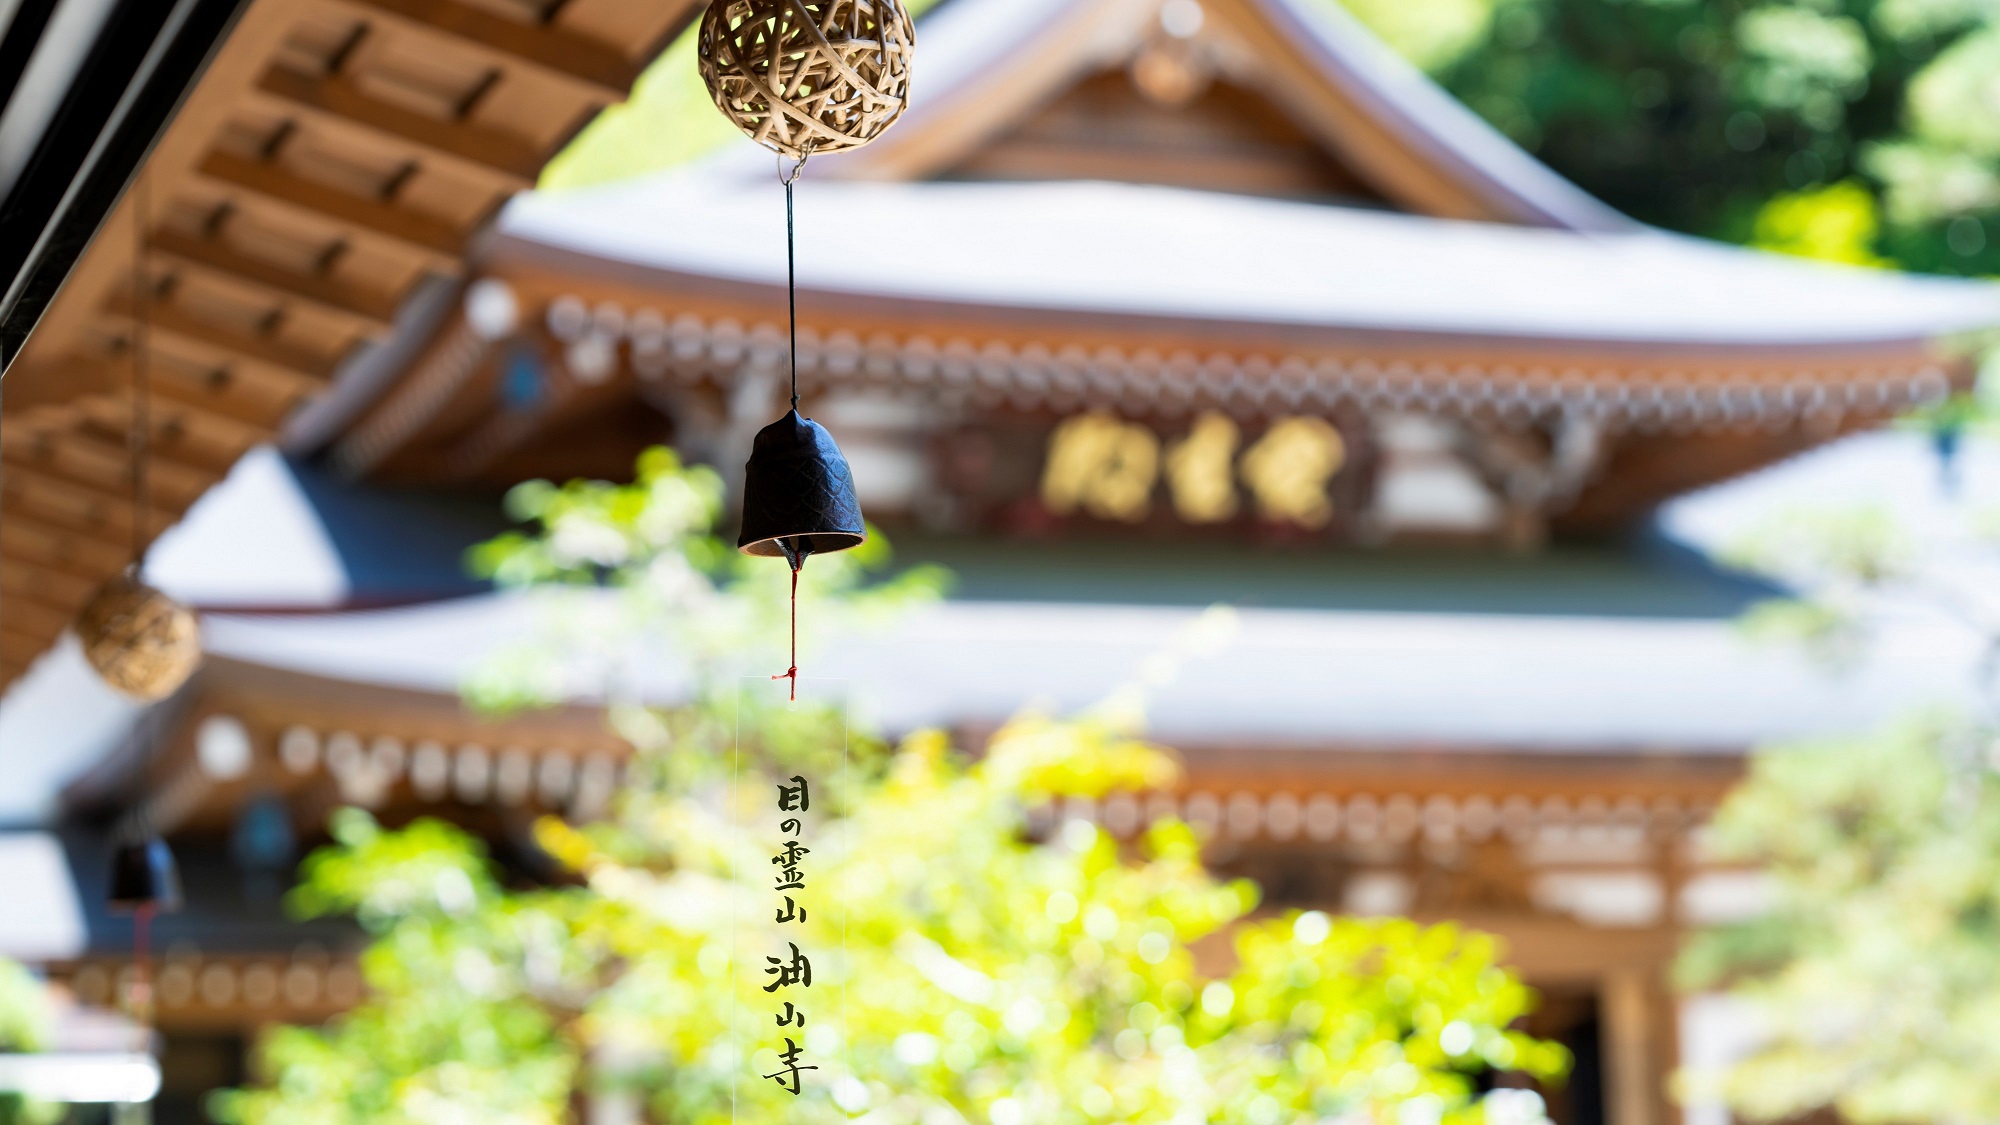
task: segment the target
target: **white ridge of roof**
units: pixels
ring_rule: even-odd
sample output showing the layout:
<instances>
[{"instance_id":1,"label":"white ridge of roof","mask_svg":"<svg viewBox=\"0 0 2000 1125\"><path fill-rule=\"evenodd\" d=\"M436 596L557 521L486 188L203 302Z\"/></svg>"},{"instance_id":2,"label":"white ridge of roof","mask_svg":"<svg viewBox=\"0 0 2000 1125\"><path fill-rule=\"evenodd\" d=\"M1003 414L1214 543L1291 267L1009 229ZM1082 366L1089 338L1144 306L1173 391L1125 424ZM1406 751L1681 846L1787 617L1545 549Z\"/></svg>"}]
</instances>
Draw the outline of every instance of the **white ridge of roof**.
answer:
<instances>
[{"instance_id":1,"label":"white ridge of roof","mask_svg":"<svg viewBox=\"0 0 2000 1125\"><path fill-rule=\"evenodd\" d=\"M1169 743L1313 747L1353 743L1471 749L1737 751L1772 741L1863 730L1913 709L1962 699L1978 652L1974 637L1917 621L1887 632L1862 665L1837 677L1792 649L1755 645L1730 622L1245 609L1229 642L1189 661L1150 707L1151 732ZM926 726L999 721L1030 705L1069 713L1101 701L1193 626L1201 610L1142 606L949 602L915 612L882 632L838 638L810 656L809 675L849 682L857 715L893 734ZM575 612L616 612L610 596L567 592L558 603L517 595L493 595L405 610L292 618L213 615L207 621L209 651L225 657L360 683L450 692L504 640L533 640L537 621L557 603ZM632 661L640 682L621 676L626 689L663 701L680 697L686 682L657 657Z\"/></svg>"},{"instance_id":2,"label":"white ridge of roof","mask_svg":"<svg viewBox=\"0 0 2000 1125\"><path fill-rule=\"evenodd\" d=\"M1637 344L1804 347L1913 341L2000 325L2000 284L1887 273L1799 260L1651 230L1593 234L1421 217L1182 189L1107 183L821 183L799 193L799 277L804 290L1005 308L1400 333ZM580 191L520 195L503 213L495 260L546 248L645 270L781 286L786 276L780 187L691 173Z\"/></svg>"}]
</instances>

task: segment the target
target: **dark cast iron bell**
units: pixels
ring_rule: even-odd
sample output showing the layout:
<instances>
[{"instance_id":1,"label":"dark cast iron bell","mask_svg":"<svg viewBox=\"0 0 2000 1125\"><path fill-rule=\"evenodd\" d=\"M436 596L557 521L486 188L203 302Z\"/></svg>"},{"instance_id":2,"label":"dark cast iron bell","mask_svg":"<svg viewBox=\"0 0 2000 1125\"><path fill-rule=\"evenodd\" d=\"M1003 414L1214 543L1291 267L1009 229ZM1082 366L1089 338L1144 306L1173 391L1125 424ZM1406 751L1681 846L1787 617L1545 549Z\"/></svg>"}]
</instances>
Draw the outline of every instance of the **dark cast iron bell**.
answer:
<instances>
[{"instance_id":1,"label":"dark cast iron bell","mask_svg":"<svg viewBox=\"0 0 2000 1125\"><path fill-rule=\"evenodd\" d=\"M109 901L112 909L121 912L169 913L179 909L181 902L181 887L176 862L167 844L155 834L119 843L112 856Z\"/></svg>"},{"instance_id":2,"label":"dark cast iron bell","mask_svg":"<svg viewBox=\"0 0 2000 1125\"><path fill-rule=\"evenodd\" d=\"M866 529L850 468L829 431L794 410L757 434L746 470L740 550L752 556L785 558L797 570L809 555L837 553L865 543Z\"/></svg>"}]
</instances>

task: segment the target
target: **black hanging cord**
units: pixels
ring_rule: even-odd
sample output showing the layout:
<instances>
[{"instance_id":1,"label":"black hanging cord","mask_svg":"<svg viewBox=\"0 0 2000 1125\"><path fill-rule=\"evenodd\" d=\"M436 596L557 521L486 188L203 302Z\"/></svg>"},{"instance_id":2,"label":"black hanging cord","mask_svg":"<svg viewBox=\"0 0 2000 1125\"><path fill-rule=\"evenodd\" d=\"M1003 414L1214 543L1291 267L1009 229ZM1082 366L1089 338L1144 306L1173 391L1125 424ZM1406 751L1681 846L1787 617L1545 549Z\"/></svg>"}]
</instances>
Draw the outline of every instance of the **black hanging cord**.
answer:
<instances>
[{"instance_id":1,"label":"black hanging cord","mask_svg":"<svg viewBox=\"0 0 2000 1125\"><path fill-rule=\"evenodd\" d=\"M788 276L788 303L790 342L790 370L791 408L796 411L800 400L798 378L797 342L798 337L794 187L813 151L808 146L789 172L781 179L785 190Z\"/></svg>"}]
</instances>

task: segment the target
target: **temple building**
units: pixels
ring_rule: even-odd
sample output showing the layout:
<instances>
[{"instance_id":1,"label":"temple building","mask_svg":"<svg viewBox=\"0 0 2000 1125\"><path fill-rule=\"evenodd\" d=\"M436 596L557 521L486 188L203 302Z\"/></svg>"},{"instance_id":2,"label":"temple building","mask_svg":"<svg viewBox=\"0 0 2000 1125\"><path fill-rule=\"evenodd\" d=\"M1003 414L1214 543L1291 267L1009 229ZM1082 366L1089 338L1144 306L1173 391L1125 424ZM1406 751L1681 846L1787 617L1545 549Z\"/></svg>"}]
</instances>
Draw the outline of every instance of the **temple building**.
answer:
<instances>
[{"instance_id":1,"label":"temple building","mask_svg":"<svg viewBox=\"0 0 2000 1125\"><path fill-rule=\"evenodd\" d=\"M960 577L952 599L837 648L857 716L891 734L942 725L973 744L1023 706L1084 707L1120 685L1218 602L1236 607L1235 628L1152 699L1150 732L1185 758L1183 785L1060 809L1127 835L1168 814L1205 826L1220 870L1257 877L1269 904L1459 920L1497 934L1546 1001L1534 1029L1568 1043L1579 1065L1549 1105L1560 1125L1708 1125L1668 1095L1679 1060L1704 1050L1713 1012L1671 991L1666 972L1685 929L1756 909L1759 879L1704 855L1702 826L1758 744L1872 724L1960 675L1972 655L1932 644L1890 651L1845 685L1743 639L1731 621L1771 589L1713 565L1708 544L1663 533L1660 506L1689 503L1971 384L1977 346L2000 325L2000 288L1785 259L1641 227L1536 162L1321 0L952 0L922 21L912 109L879 144L810 161L798 189L802 408L841 438L869 513L910 561L943 562ZM445 816L480 832L524 878L540 870L528 828L546 811L590 818L613 798L632 753L589 702L498 721L471 714L457 692L482 655L532 629L532 607L466 579L461 551L502 528L498 495L523 479L628 478L639 451L664 442L738 480L752 434L783 410L787 361L783 202L772 157L744 145L657 177L569 192L520 191L597 108L616 98L693 5L575 0L533 27L470 0L256 0L155 157L145 240L130 196L8 378L0 661L15 686L0 709L0 772L15 795L0 820L47 826L70 870L49 873L47 924L10 938L88 1004L109 1005L130 953L128 925L99 910L103 826L137 816L167 832L190 871L190 910L160 923L159 1020L171 1060L163 1123L243 1074L245 1044L263 1024L324 1019L359 998L355 929L286 920L277 895L335 807ZM190 513L152 556L149 574L205 610L206 665L179 697L143 713L84 681L62 630L93 583L122 566L123 385L135 346L147 348L159 410L161 525ZM28 761L19 743L87 711L94 728ZM134 334L133 286L153 294L145 337ZM644 691L667 704L685 687L664 673Z\"/></svg>"}]
</instances>

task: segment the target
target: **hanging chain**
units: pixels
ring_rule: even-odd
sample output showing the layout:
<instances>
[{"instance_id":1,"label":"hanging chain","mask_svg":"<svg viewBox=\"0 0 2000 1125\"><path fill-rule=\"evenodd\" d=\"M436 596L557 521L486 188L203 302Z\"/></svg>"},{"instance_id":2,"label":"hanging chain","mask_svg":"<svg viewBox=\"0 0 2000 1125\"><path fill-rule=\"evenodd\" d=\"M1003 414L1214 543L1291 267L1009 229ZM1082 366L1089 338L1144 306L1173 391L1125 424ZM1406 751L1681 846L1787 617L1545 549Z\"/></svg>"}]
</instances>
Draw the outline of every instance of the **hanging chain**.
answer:
<instances>
[{"instance_id":1,"label":"hanging chain","mask_svg":"<svg viewBox=\"0 0 2000 1125\"><path fill-rule=\"evenodd\" d=\"M133 398L131 428L128 440L131 463L131 481L133 497L132 566L136 578L148 544L149 503L147 465L150 422L149 331L151 288L147 269L149 252L149 204L146 179L143 172L134 184L133 330L132 345Z\"/></svg>"}]
</instances>

